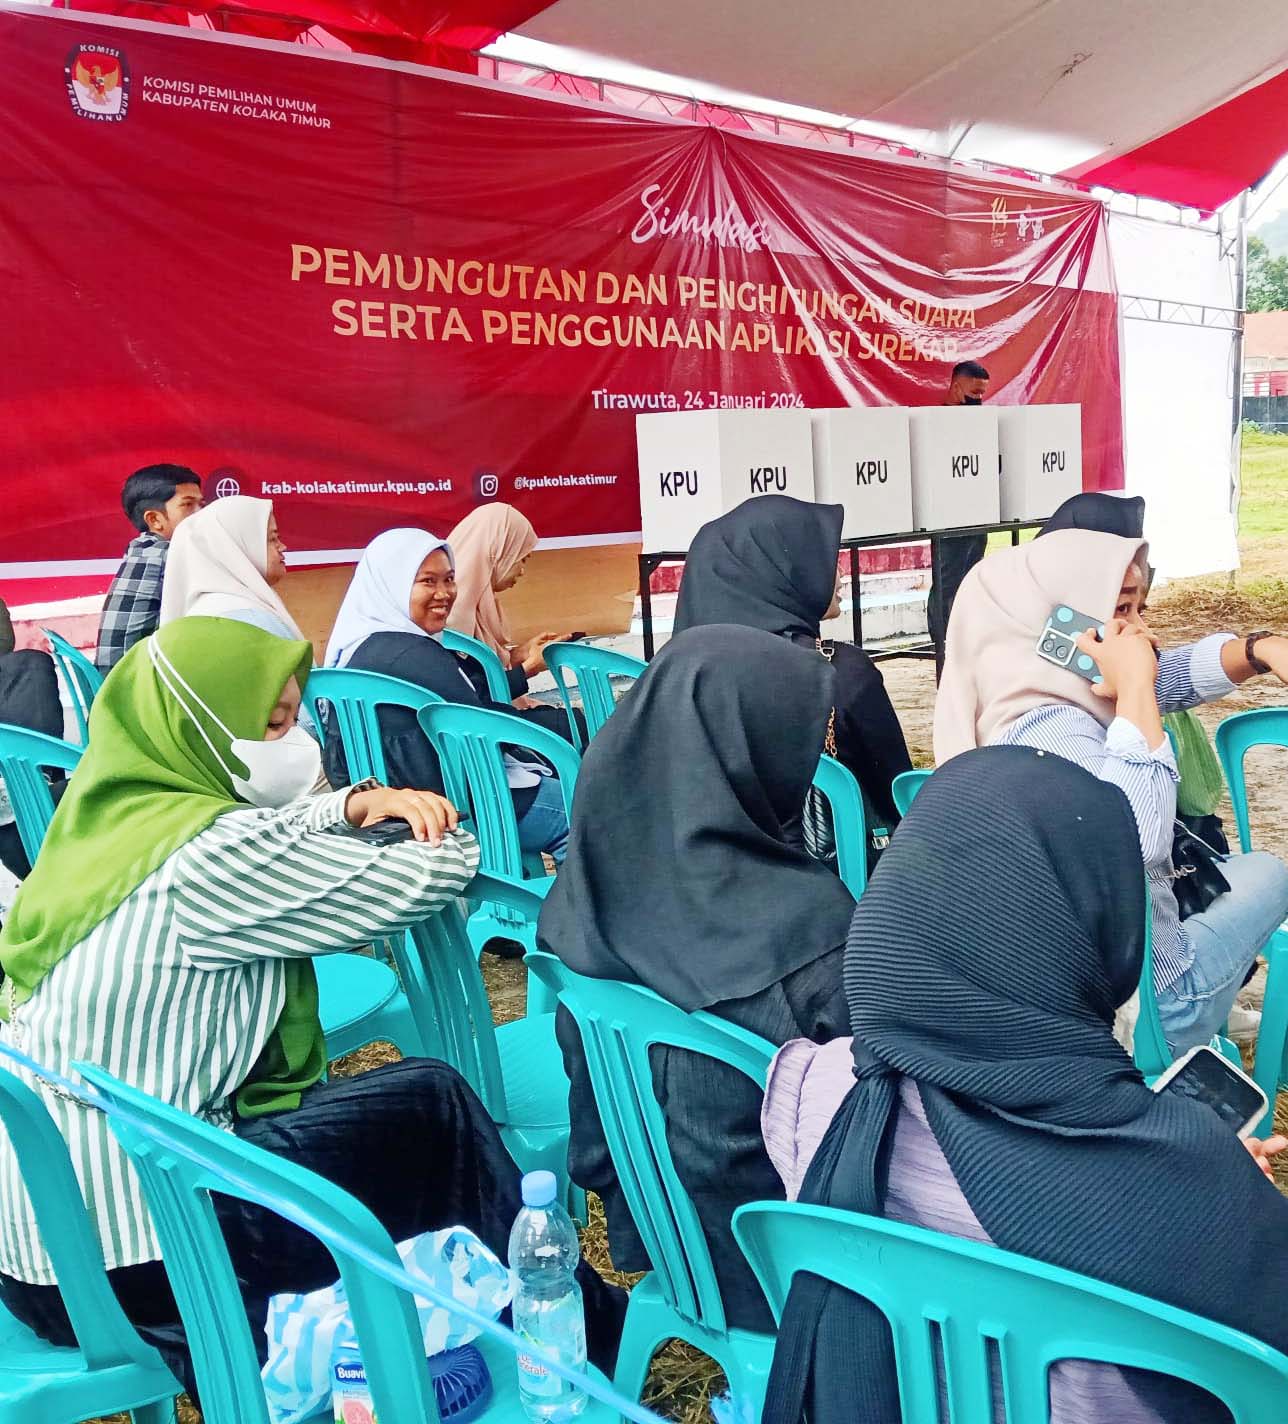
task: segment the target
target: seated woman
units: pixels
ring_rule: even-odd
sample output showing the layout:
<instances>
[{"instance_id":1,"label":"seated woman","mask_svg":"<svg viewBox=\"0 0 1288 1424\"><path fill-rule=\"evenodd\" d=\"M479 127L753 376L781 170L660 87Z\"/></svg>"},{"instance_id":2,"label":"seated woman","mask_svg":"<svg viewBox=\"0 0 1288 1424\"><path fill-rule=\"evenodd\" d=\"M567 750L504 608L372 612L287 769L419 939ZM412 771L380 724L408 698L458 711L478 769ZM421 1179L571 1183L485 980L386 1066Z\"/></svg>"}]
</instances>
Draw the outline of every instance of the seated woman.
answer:
<instances>
[{"instance_id":1,"label":"seated woman","mask_svg":"<svg viewBox=\"0 0 1288 1424\"><path fill-rule=\"evenodd\" d=\"M64 715L60 699L56 667L49 653L35 649L15 650L15 635L7 605L0 599L0 722L62 738L64 730ZM0 863L18 880L29 874L30 866L18 832L11 804L0 779ZM65 783L61 778L54 785L55 796L60 794Z\"/></svg>"},{"instance_id":2,"label":"seated woman","mask_svg":"<svg viewBox=\"0 0 1288 1424\"><path fill-rule=\"evenodd\" d=\"M840 505L820 505L776 495L749 500L699 529L689 550L675 616L675 631L718 622L762 629L827 655L836 671L834 731L835 755L859 780L869 812L869 824L892 830L899 821L890 790L894 778L912 767L904 737L878 668L862 650L849 643L821 644L821 622L840 614L838 560L844 511Z\"/></svg>"},{"instance_id":3,"label":"seated woman","mask_svg":"<svg viewBox=\"0 0 1288 1424\"><path fill-rule=\"evenodd\" d=\"M1177 770L1160 715L1221 697L1261 670L1288 676L1288 638L1257 634L1247 638L1221 633L1159 655L1141 613L1147 578L1147 548L1138 541L1080 529L1066 529L991 556L970 572L956 598L935 714L935 755L939 765L968 749L991 744L1029 746L1068 758L1125 792L1135 816L1151 894L1155 991L1163 1030L1175 1055L1210 1038L1224 1023L1259 950L1288 913L1288 868L1268 852L1234 856L1221 867L1232 889L1183 921L1172 889ZM1036 645L1047 620L1058 605L1104 621L1104 640L1082 635L1078 646L1097 663L1099 683L1038 657Z\"/></svg>"},{"instance_id":4,"label":"seated woman","mask_svg":"<svg viewBox=\"0 0 1288 1424\"><path fill-rule=\"evenodd\" d=\"M1223 1119L1200 1101L1150 1091L1112 1034L1114 1015L1140 979L1144 945L1141 863L1131 809L1119 791L1060 758L1016 747L970 751L935 773L917 798L854 915L843 965L854 1039L823 1046L798 1041L784 1046L771 1069L763 1116L765 1141L791 1196L983 1242L1119 1286L1250 1333L1281 1351L1288 1350L1288 1206ZM890 1327L876 1307L845 1291L800 1277L785 1311L763 1424L900 1424ZM1229 1424L1229 1414L1205 1392L1146 1371L1064 1360L1049 1375L1051 1424Z\"/></svg>"},{"instance_id":5,"label":"seated woman","mask_svg":"<svg viewBox=\"0 0 1288 1424\"><path fill-rule=\"evenodd\" d=\"M478 850L445 801L427 792L376 788L301 799L315 781L320 749L293 729L311 650L231 621L200 618L170 624L130 651L109 676L95 703L93 737L0 938L4 980L0 1040L64 1075L78 1059L95 1063L143 1090L327 1177L366 1202L397 1240L433 1228L463 1223L504 1257L520 1178L484 1108L458 1073L440 1062L410 1059L328 1082L312 958L386 937L461 895L477 867ZM187 1351L139 1186L104 1117L28 1077L68 1142L113 1284L126 1312L191 1389ZM314 1290L335 1277L335 1267L321 1246L286 1224L225 1197L216 1204L245 1299L252 1336L263 1350L266 1300L274 1292ZM51 1342L71 1344L70 1329L9 1140L0 1133L0 1300ZM599 1359L612 1359L614 1300L592 1271L581 1276ZM379 845L354 832L389 818L408 821L413 838Z\"/></svg>"},{"instance_id":6,"label":"seated woman","mask_svg":"<svg viewBox=\"0 0 1288 1424\"><path fill-rule=\"evenodd\" d=\"M524 716L570 740L567 714L562 708L545 705L526 695L530 679L545 669L544 648L561 636L545 631L518 648L511 644L508 622L497 595L515 586L524 575L528 558L536 547L537 536L529 520L513 507L499 502L476 507L447 536L457 565L458 597L447 626L485 643L496 653L506 671L513 701ZM471 658L464 666L481 697L489 697L484 670Z\"/></svg>"},{"instance_id":7,"label":"seated woman","mask_svg":"<svg viewBox=\"0 0 1288 1424\"><path fill-rule=\"evenodd\" d=\"M514 707L489 701L468 677L468 661L442 646L441 637L458 595L451 546L421 529L388 530L368 544L339 610L326 654L326 666L381 673L412 682L451 702L484 707L519 717ZM545 852L561 864L567 846L568 824L559 783L544 764L511 756L507 774L515 805L521 845L525 850ZM389 780L442 792L442 772L432 746L410 710L388 707L378 712ZM348 780L338 734L326 737L326 770L333 785Z\"/></svg>"},{"instance_id":8,"label":"seated woman","mask_svg":"<svg viewBox=\"0 0 1288 1424\"><path fill-rule=\"evenodd\" d=\"M582 975L640 983L686 1010L706 1009L778 1044L801 1034L821 1042L847 1029L840 951L855 902L835 875L785 838L784 825L800 808L818 760L834 692L832 670L813 652L756 630L719 625L685 632L668 643L590 746L579 777L570 852L539 918L538 943ZM746 1328L771 1329L768 1307L731 1235L731 1214L743 1202L782 1194L758 1135L759 1090L738 1071L701 1056L661 1049L655 1056L654 1079L676 1165L706 1231L730 1324ZM571 1082L570 1175L603 1198L614 1265L640 1271L649 1265L606 1150L576 1026L561 1008L557 1028Z\"/></svg>"},{"instance_id":9,"label":"seated woman","mask_svg":"<svg viewBox=\"0 0 1288 1424\"><path fill-rule=\"evenodd\" d=\"M285 546L280 538L271 500L231 495L206 506L179 525L171 541L162 589L161 626L186 616L225 617L257 627L280 638L300 640L303 635L275 588L286 577Z\"/></svg>"}]
</instances>

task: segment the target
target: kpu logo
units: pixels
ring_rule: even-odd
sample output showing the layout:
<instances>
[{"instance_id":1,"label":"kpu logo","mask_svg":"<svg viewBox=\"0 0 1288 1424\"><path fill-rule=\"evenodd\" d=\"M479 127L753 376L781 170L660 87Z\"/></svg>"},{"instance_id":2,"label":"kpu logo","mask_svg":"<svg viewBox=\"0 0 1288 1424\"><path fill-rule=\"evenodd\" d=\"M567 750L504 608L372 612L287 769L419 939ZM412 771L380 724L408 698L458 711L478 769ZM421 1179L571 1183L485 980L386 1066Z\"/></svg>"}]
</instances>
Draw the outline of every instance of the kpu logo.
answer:
<instances>
[{"instance_id":1,"label":"kpu logo","mask_svg":"<svg viewBox=\"0 0 1288 1424\"><path fill-rule=\"evenodd\" d=\"M108 46L79 46L73 47L66 61L64 75L67 92L73 111L77 116L94 121L121 122L128 116L130 77L128 64L122 51Z\"/></svg>"}]
</instances>

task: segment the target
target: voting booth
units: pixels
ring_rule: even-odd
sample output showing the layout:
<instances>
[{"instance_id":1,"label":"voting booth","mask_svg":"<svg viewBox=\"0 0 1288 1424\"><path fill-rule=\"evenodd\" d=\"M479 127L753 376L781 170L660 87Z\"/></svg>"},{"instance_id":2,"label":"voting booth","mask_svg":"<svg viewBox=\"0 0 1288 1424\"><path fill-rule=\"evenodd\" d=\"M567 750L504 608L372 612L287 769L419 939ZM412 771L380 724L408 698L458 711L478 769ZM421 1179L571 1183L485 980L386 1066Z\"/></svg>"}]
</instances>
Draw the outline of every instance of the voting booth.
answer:
<instances>
[{"instance_id":1,"label":"voting booth","mask_svg":"<svg viewBox=\"0 0 1288 1424\"><path fill-rule=\"evenodd\" d=\"M781 494L807 501L815 499L810 413L800 409L672 412L636 416L643 546L648 551L686 552L696 531L704 524L751 498L766 494Z\"/></svg>"},{"instance_id":2,"label":"voting booth","mask_svg":"<svg viewBox=\"0 0 1288 1424\"><path fill-rule=\"evenodd\" d=\"M869 535L910 531L913 527L911 463L909 437L909 413L905 408L848 408L812 411L815 493L818 502L844 506L843 538L861 538Z\"/></svg>"},{"instance_id":3,"label":"voting booth","mask_svg":"<svg viewBox=\"0 0 1288 1424\"><path fill-rule=\"evenodd\" d=\"M1046 519L1065 499L1082 492L1081 405L1075 404L995 407L998 426L1000 460L1001 517L1004 521Z\"/></svg>"},{"instance_id":4,"label":"voting booth","mask_svg":"<svg viewBox=\"0 0 1288 1424\"><path fill-rule=\"evenodd\" d=\"M982 406L936 406L909 411L914 528L930 530L997 524L1000 517L1000 494L997 415L994 409Z\"/></svg>"}]
</instances>

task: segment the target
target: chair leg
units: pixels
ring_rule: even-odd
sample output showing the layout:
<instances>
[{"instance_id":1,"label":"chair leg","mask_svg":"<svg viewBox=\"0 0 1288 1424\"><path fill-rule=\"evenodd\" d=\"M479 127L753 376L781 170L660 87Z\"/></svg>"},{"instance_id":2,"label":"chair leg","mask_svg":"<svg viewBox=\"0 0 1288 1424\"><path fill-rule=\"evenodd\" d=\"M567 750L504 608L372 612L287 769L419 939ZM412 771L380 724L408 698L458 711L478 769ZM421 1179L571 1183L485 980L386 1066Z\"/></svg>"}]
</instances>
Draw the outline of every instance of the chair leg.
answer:
<instances>
[{"instance_id":1,"label":"chair leg","mask_svg":"<svg viewBox=\"0 0 1288 1424\"><path fill-rule=\"evenodd\" d=\"M1266 1094L1270 1109L1255 1133L1259 1138L1272 1134L1276 1096L1284 1067L1285 1052L1288 1047L1288 935L1279 930L1266 947L1268 969L1262 1015L1257 1041L1252 1076Z\"/></svg>"},{"instance_id":2,"label":"chair leg","mask_svg":"<svg viewBox=\"0 0 1288 1424\"><path fill-rule=\"evenodd\" d=\"M135 1424L174 1424L177 1416L177 1398L168 1398L130 1411Z\"/></svg>"},{"instance_id":3,"label":"chair leg","mask_svg":"<svg viewBox=\"0 0 1288 1424\"><path fill-rule=\"evenodd\" d=\"M745 1331L734 1331L730 1333L729 1347L722 1354L720 1361L726 1373L733 1402L735 1421L758 1421L761 1416L773 1358L774 1336L757 1336Z\"/></svg>"},{"instance_id":4,"label":"chair leg","mask_svg":"<svg viewBox=\"0 0 1288 1424\"><path fill-rule=\"evenodd\" d=\"M668 1340L676 1338L678 1321L670 1310L659 1302L642 1298L637 1299L634 1294L628 1307L613 1378L614 1388L629 1400L637 1401L642 1395L653 1357Z\"/></svg>"}]
</instances>

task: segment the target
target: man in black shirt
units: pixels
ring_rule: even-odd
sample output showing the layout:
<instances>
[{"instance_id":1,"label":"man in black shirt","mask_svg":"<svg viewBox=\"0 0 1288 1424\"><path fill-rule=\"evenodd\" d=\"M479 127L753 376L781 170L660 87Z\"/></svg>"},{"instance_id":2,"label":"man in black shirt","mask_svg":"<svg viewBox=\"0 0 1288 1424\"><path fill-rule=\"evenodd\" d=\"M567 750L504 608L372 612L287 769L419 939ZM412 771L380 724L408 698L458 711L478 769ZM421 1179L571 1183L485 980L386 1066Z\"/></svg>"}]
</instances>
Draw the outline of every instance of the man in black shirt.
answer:
<instances>
[{"instance_id":1,"label":"man in black shirt","mask_svg":"<svg viewBox=\"0 0 1288 1424\"><path fill-rule=\"evenodd\" d=\"M988 535L945 536L940 542L940 585L932 582L927 605L928 629L936 648L937 673L942 670L943 648L952 607L958 588L968 572L984 557ZM977 361L963 361L954 366L942 405L981 405L986 395L990 378L988 371Z\"/></svg>"}]
</instances>

